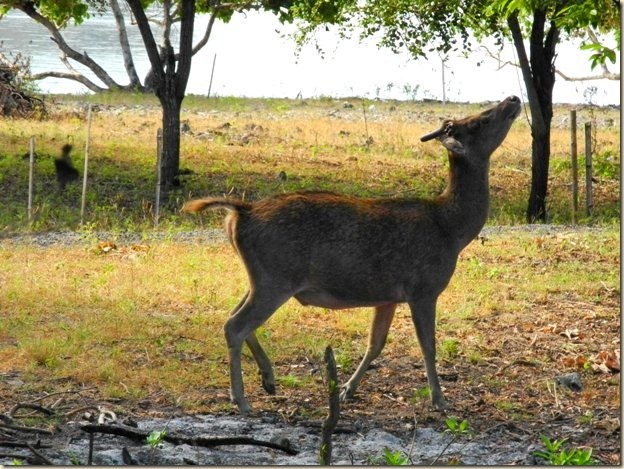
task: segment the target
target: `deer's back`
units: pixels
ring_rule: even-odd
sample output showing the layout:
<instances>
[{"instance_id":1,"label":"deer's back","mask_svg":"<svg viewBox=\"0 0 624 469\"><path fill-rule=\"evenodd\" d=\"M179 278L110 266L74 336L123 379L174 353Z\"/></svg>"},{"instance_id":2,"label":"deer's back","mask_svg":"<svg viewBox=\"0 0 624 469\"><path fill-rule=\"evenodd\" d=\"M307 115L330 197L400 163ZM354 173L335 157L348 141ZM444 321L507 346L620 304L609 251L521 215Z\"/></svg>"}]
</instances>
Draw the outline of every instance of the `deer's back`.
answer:
<instances>
[{"instance_id":1,"label":"deer's back","mask_svg":"<svg viewBox=\"0 0 624 469\"><path fill-rule=\"evenodd\" d=\"M329 291L343 292L348 290L356 297L378 297L378 293L393 290L395 297L415 288L443 289L452 275L458 254L455 242L436 221L436 205L428 201L384 199L361 199L327 193L296 193L263 200L251 205L249 209L241 212L232 221L235 225L233 232L234 242L250 273L267 272L295 285L304 285Z\"/></svg>"}]
</instances>

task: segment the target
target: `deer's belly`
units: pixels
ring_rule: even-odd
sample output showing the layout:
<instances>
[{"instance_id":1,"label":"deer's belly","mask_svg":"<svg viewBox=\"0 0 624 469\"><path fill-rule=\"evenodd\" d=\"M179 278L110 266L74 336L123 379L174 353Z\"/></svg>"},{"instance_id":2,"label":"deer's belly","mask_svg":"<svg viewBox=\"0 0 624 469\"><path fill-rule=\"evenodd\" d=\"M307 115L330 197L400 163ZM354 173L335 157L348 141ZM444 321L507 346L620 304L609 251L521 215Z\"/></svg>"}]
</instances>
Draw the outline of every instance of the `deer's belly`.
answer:
<instances>
[{"instance_id":1,"label":"deer's belly","mask_svg":"<svg viewBox=\"0 0 624 469\"><path fill-rule=\"evenodd\" d=\"M301 304L305 306L309 305L331 309L344 309L360 307L374 307L397 303L402 301L392 298L381 298L370 297L350 298L346 296L338 296L324 290L312 289L308 289L298 293L294 296Z\"/></svg>"}]
</instances>

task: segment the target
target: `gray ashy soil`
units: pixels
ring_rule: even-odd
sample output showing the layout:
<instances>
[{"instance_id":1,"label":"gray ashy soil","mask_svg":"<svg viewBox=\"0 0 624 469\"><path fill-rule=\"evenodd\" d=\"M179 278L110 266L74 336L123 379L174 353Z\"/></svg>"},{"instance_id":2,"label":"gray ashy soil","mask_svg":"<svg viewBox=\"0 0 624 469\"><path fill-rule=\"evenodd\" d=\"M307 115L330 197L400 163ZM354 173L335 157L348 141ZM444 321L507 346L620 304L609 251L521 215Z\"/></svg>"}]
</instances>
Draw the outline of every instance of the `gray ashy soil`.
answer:
<instances>
[{"instance_id":1,"label":"gray ashy soil","mask_svg":"<svg viewBox=\"0 0 624 469\"><path fill-rule=\"evenodd\" d=\"M37 233L22 233L0 234L0 242L19 244L30 244L41 247L57 246L94 245L99 240L114 241L123 244L127 244L160 241L169 241L181 243L196 243L211 244L228 242L223 228L208 229L173 233L165 233L156 231L149 233L110 233L106 232L82 233L74 231L45 232ZM560 232L600 231L602 228L598 226L575 226L540 224L531 224L527 225L507 226L485 226L478 237L486 237L504 232L530 232L539 235L550 234Z\"/></svg>"},{"instance_id":2,"label":"gray ashy soil","mask_svg":"<svg viewBox=\"0 0 624 469\"><path fill-rule=\"evenodd\" d=\"M138 422L138 429L149 432L166 428L170 434L199 437L252 437L259 440L277 442L297 450L298 455L289 455L279 450L249 445L223 446L212 448L202 448L184 444L176 446L165 442L154 449L144 442L133 441L129 438L96 433L94 441L93 463L99 465L121 465L126 463L122 457L122 449L126 448L134 464L165 465L196 464L205 465L317 465L320 445L320 429L302 425L289 425L272 416L258 418L235 416L206 416L183 416L168 421L164 419L151 419ZM451 461L472 465L529 464L536 463L530 453L538 449L522 438L501 438L503 434L497 433L476 436L473 440L463 437L448 446L453 437L447 433L439 433L430 428L418 428L409 435L403 438L375 428L360 432L351 431L338 433L333 436L333 453L332 464L347 465L369 464L381 455L384 448L410 456L412 464L430 464L440 456L437 464L447 464ZM88 434L79 430L79 423L70 423L57 436L41 438L44 444L52 443L54 447L39 450L54 464L68 465L74 463L87 464L89 445ZM12 464L12 459L0 457L0 464Z\"/></svg>"}]
</instances>

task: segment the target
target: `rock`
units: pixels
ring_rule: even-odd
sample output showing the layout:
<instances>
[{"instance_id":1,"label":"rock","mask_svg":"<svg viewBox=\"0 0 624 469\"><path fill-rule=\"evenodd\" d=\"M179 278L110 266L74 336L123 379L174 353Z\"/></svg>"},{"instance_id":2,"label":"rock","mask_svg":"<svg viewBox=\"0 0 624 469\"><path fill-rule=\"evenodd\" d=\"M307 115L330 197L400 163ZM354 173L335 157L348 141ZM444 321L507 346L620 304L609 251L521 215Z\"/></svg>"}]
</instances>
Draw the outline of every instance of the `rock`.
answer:
<instances>
[{"instance_id":1,"label":"rock","mask_svg":"<svg viewBox=\"0 0 624 469\"><path fill-rule=\"evenodd\" d=\"M578 392L582 390L582 384L579 373L574 372L569 374L561 375L555 378L555 382L560 385L572 390L573 391Z\"/></svg>"}]
</instances>

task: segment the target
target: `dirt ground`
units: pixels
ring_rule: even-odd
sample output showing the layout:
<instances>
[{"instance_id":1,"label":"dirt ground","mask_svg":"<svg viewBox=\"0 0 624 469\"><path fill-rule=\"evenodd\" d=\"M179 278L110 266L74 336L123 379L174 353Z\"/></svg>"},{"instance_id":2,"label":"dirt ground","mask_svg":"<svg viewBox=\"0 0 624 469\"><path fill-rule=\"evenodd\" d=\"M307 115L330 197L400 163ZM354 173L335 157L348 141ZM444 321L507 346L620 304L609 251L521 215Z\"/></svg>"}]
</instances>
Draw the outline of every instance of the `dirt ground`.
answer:
<instances>
[{"instance_id":1,"label":"dirt ground","mask_svg":"<svg viewBox=\"0 0 624 469\"><path fill-rule=\"evenodd\" d=\"M555 384L557 377L569 373L557 355L561 344L583 339L578 333L519 323L514 331L498 330L496 321L474 327L489 327L493 338L502 337L499 356L474 364L462 357L439 363L438 368L445 393L453 408L444 413L432 410L427 397L415 397L415 391L426 385L423 363L401 353L400 347L389 347L366 376L355 399L342 405L339 427L343 431L362 434L373 429L382 429L408 442L413 438L415 430L432 429L441 432L445 429L445 420L450 416L468 420L472 435L463 437L492 445L502 453L513 445L527 445L526 457L506 463L526 464L531 462L530 448L538 448L540 435L547 435L551 440L568 438L567 447L592 448L594 458L602 464L617 465L621 464L620 407L620 376L611 357L596 357L593 366L577 363L582 389L574 390ZM0 454L26 454L4 446L7 441L29 442L34 445L37 440L56 446L67 445L68 437L79 433L71 423L84 419L85 414L98 415L96 408L117 410L118 418L137 421L159 417L164 419L182 415L181 411L166 398L157 394L138 402L101 399L97 389L75 389L69 392L32 395L26 391L18 375L4 376L0 383L0 409L4 417L0 426ZM301 355L286 363L276 363L276 376L296 373L317 375L316 386L301 388L280 386L276 396L268 396L260 389L247 385L248 398L256 410L256 416L296 426L319 428L326 415L327 404L322 366ZM591 334L596 341L613 344L613 349L619 349L619 325L604 321L591 321ZM235 411L222 411L228 400L226 389L207 395L200 413L235 417ZM47 416L36 410L26 419L17 418L32 410L24 408L12 415L11 408L19 402L34 404L53 411L54 415ZM51 429L51 435L13 430L5 426L18 425ZM448 454L437 463L461 463L466 454ZM537 355L552 357L550 361L535 361ZM614 297L608 307L616 307L618 299ZM340 381L346 380L346 373L340 373ZM38 462L31 453L28 462ZM46 449L35 450L45 454Z\"/></svg>"},{"instance_id":2,"label":"dirt ground","mask_svg":"<svg viewBox=\"0 0 624 469\"><path fill-rule=\"evenodd\" d=\"M366 375L354 399L342 405L338 426L341 434L364 435L373 430L385 430L418 450L425 431L444 433L446 420L452 416L469 422L470 434L462 435L461 442L479 441L494 453L509 454L511 459L502 459L507 465L540 463L530 455L541 446L540 436L545 434L551 440L568 439L564 448L591 448L596 462L609 465L621 465L620 338L620 291L603 286L598 299L576 297L573 292L546 295L532 302L530 313L517 317L514 322L497 311L470 319L473 323L461 340L469 341L471 334L478 332L486 338L480 346L483 353L478 357L460 353L452 357L439 357L437 366L444 392L452 407L446 412L433 411L428 397L420 391L427 385L422 359L407 351L417 341L408 314L397 314L392 329L394 337ZM0 463L11 463L13 454L30 463L44 464L45 460L37 456L66 446L72 438L86 438L78 424L107 415L105 410L113 410L120 422L178 419L188 416L173 396L157 390L142 399L104 398L99 389L62 379L46 383L47 393L27 382L26 374L10 372L0 374ZM327 415L328 403L323 363L301 354L274 363L278 386L276 396L268 396L259 385L259 378L250 374L245 379L247 397L256 411L254 417L290 428L306 428L318 434ZM230 404L227 388L196 389L203 401L193 409L195 414L244 422ZM464 446L454 453L448 452L437 462L446 464L471 462L470 446ZM306 386L290 386L278 379L285 376L306 377ZM338 371L341 384L347 380L359 357L354 357L354 363ZM192 422L183 429L192 436L201 433ZM222 436L235 437L240 435L223 430ZM352 339L364 342L367 337L359 336ZM518 446L527 450L518 455ZM244 360L252 360L246 352Z\"/></svg>"}]
</instances>

